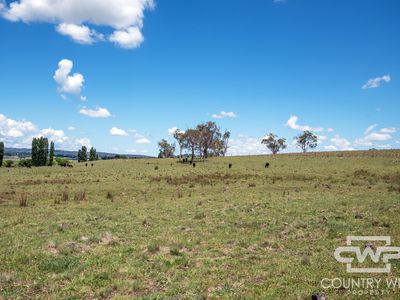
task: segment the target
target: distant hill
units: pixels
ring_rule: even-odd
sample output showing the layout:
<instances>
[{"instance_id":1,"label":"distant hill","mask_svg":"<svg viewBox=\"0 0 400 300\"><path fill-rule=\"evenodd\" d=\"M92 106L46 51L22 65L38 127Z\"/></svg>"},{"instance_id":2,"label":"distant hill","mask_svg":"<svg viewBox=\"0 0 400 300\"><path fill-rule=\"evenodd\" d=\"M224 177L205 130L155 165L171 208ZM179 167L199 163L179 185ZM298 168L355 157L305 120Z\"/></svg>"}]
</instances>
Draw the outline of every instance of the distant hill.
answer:
<instances>
[{"instance_id":1,"label":"distant hill","mask_svg":"<svg viewBox=\"0 0 400 300\"><path fill-rule=\"evenodd\" d=\"M133 159L138 158L151 158L151 156L142 155L136 154L119 154L103 152L97 152L98 156L102 159L125 158ZM31 155L31 149L25 148L5 148L5 156L18 156L19 158L23 158L30 157ZM69 158L67 159L76 160L77 158L77 151L57 150L55 150L55 156L58 157Z\"/></svg>"}]
</instances>

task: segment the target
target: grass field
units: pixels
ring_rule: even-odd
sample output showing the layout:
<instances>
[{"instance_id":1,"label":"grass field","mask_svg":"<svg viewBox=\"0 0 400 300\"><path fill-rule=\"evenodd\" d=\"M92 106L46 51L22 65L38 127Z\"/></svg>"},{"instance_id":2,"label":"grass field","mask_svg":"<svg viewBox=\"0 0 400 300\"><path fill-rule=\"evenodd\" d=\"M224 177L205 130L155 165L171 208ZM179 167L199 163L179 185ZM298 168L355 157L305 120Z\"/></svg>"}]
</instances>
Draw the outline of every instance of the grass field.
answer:
<instances>
[{"instance_id":1,"label":"grass field","mask_svg":"<svg viewBox=\"0 0 400 300\"><path fill-rule=\"evenodd\" d=\"M392 236L393 244L400 247L400 151L369 151L358 152L217 158L197 163L196 168L168 159L158 159L99 161L93 167L75 163L74 168L49 167L26 169L22 168L0 169L0 299L34 298L43 299L129 299L133 298L158 299L217 299L222 298L261 299L310 299L315 292L324 292L329 299L354 299L346 290L323 289L320 285L322 278L349 277L344 266L333 258L336 247L345 245L346 235ZM372 275L377 278L400 277L400 262L392 261L392 274ZM381 299L400 299L400 290L387 289ZM27 207L20 207L19 203L26 195ZM366 277L366 274L354 274L351 278ZM272 163L269 169L263 168L266 161ZM228 170L228 162L234 165Z\"/></svg>"}]
</instances>

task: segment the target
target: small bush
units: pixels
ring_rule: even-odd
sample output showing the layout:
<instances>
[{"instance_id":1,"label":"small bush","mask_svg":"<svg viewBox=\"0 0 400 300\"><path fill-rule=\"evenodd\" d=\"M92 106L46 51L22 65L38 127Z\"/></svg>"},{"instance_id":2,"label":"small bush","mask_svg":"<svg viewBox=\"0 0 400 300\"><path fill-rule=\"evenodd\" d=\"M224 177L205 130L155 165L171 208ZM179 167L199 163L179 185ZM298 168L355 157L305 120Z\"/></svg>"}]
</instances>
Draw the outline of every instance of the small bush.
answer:
<instances>
[{"instance_id":1,"label":"small bush","mask_svg":"<svg viewBox=\"0 0 400 300\"><path fill-rule=\"evenodd\" d=\"M9 168L13 167L14 163L12 160L6 160L4 163L4 167Z\"/></svg>"},{"instance_id":2,"label":"small bush","mask_svg":"<svg viewBox=\"0 0 400 300\"><path fill-rule=\"evenodd\" d=\"M22 159L18 162L18 166L21 167L25 167L29 168L32 167L32 160L30 159Z\"/></svg>"},{"instance_id":3,"label":"small bush","mask_svg":"<svg viewBox=\"0 0 400 300\"><path fill-rule=\"evenodd\" d=\"M249 185L247 186L252 187L256 187L256 184L254 183L249 183Z\"/></svg>"},{"instance_id":4,"label":"small bush","mask_svg":"<svg viewBox=\"0 0 400 300\"><path fill-rule=\"evenodd\" d=\"M60 166L65 167L69 166L70 165L71 165L70 161L68 159L60 158L55 158L56 163Z\"/></svg>"},{"instance_id":5,"label":"small bush","mask_svg":"<svg viewBox=\"0 0 400 300\"><path fill-rule=\"evenodd\" d=\"M27 195L26 193L22 193L21 195L20 193L19 202L19 206L22 207L27 207Z\"/></svg>"},{"instance_id":6,"label":"small bush","mask_svg":"<svg viewBox=\"0 0 400 300\"><path fill-rule=\"evenodd\" d=\"M154 170L158 170L160 168L157 166L155 166Z\"/></svg>"}]
</instances>

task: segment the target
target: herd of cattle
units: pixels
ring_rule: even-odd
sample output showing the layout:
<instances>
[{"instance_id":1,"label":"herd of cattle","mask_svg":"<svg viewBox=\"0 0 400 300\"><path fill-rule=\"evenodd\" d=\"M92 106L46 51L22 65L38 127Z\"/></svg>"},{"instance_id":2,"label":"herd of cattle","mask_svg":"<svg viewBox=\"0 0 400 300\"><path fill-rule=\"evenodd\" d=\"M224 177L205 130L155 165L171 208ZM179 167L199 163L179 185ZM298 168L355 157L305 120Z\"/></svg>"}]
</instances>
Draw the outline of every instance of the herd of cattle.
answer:
<instances>
[{"instance_id":1,"label":"herd of cattle","mask_svg":"<svg viewBox=\"0 0 400 300\"><path fill-rule=\"evenodd\" d=\"M183 160L184 164L185 162L189 162L193 167L194 168L196 167L196 163L192 161L188 161L188 158L184 158ZM73 168L73 166L72 164L68 162L68 163L63 166L66 167ZM264 167L267 168L269 168L270 164L269 162L266 162ZM229 162L228 167L230 170L233 166L233 164L231 163L230 164ZM94 163L91 163L91 167L95 166L94 165ZM86 168L88 165L88 163L85 163Z\"/></svg>"}]
</instances>

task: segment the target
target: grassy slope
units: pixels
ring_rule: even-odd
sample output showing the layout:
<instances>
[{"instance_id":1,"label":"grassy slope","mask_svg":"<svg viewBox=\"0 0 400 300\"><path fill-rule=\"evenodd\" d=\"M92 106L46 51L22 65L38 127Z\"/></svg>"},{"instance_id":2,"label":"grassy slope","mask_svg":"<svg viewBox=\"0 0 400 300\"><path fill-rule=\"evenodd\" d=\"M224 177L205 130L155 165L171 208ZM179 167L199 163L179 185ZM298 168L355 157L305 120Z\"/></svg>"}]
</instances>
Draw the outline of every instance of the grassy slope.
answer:
<instances>
[{"instance_id":1,"label":"grassy slope","mask_svg":"<svg viewBox=\"0 0 400 300\"><path fill-rule=\"evenodd\" d=\"M197 163L196 168L176 163L172 160L140 160L96 162L93 168L80 164L72 168L0 169L0 298L120 298L143 297L176 298L238 298L303 299L320 290L319 283L323 277L346 277L345 267L334 260L333 252L336 247L344 245L346 235L391 235L395 244L400 245L400 192L400 151L395 151L322 154L219 158ZM331 298L351 298L342 291L324 291ZM22 193L28 194L28 207L18 207L18 199ZM84 189L87 193L87 201L74 201L74 195ZM69 191L70 201L56 204L65 189ZM400 263L393 263L392 277L400 277ZM266 160L271 162L271 169L263 169ZM114 195L113 201L106 198L108 191ZM228 161L233 163L232 170L227 168ZM389 299L395 297L392 293L383 297Z\"/></svg>"}]
</instances>

